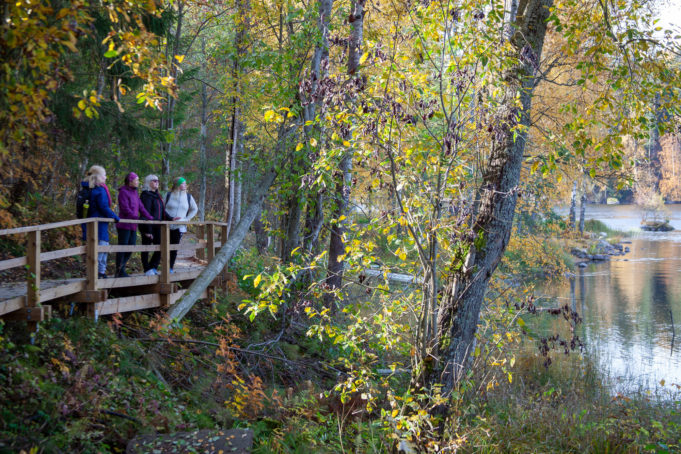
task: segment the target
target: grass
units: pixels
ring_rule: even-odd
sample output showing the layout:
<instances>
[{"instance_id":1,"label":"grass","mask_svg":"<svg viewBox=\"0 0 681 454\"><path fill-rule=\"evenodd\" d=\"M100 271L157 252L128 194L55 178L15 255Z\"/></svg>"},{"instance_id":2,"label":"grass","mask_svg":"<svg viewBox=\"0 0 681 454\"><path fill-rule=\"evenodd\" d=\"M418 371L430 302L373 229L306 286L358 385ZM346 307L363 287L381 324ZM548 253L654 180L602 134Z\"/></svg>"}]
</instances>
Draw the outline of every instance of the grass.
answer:
<instances>
[{"instance_id":1,"label":"grass","mask_svg":"<svg viewBox=\"0 0 681 454\"><path fill-rule=\"evenodd\" d=\"M610 379L591 362L577 355L557 356L549 368L544 367L542 358L538 358L530 349L520 353L514 369L514 384L505 384L488 393L483 412L471 421L466 452L497 453L517 452L550 453L621 453L644 452L671 453L681 451L681 394L676 388L675 399L660 399L647 393L611 396L606 384Z\"/></svg>"}]
</instances>

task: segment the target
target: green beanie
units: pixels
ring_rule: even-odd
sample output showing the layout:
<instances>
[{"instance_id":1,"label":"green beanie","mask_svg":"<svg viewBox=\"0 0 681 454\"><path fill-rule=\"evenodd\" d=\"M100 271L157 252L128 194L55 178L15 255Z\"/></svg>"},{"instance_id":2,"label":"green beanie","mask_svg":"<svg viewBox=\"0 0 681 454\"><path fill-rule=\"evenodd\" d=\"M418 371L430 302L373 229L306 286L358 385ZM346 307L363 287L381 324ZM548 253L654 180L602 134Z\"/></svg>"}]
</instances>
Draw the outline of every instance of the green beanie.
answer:
<instances>
[{"instance_id":1,"label":"green beanie","mask_svg":"<svg viewBox=\"0 0 681 454\"><path fill-rule=\"evenodd\" d=\"M186 182L186 179L182 177L178 177L176 180L176 185L178 185L178 186Z\"/></svg>"}]
</instances>

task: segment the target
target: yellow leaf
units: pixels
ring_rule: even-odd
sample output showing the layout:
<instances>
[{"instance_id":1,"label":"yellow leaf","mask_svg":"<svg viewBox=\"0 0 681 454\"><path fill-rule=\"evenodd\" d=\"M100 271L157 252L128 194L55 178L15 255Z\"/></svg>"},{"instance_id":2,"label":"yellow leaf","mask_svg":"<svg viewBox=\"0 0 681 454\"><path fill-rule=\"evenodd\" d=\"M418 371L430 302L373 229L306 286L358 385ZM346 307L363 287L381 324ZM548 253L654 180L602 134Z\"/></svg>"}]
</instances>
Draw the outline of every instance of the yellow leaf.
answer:
<instances>
[{"instance_id":1,"label":"yellow leaf","mask_svg":"<svg viewBox=\"0 0 681 454\"><path fill-rule=\"evenodd\" d=\"M272 110L267 110L264 115L264 120L267 122L271 122L274 118L275 116L275 112Z\"/></svg>"},{"instance_id":2,"label":"yellow leaf","mask_svg":"<svg viewBox=\"0 0 681 454\"><path fill-rule=\"evenodd\" d=\"M360 65L364 63L367 60L368 56L368 52L365 52L360 58L359 63Z\"/></svg>"},{"instance_id":3,"label":"yellow leaf","mask_svg":"<svg viewBox=\"0 0 681 454\"><path fill-rule=\"evenodd\" d=\"M314 138L310 138L310 144L312 147L316 147L317 143L317 140Z\"/></svg>"},{"instance_id":4,"label":"yellow leaf","mask_svg":"<svg viewBox=\"0 0 681 454\"><path fill-rule=\"evenodd\" d=\"M254 282L254 287L256 287L256 289L261 281L262 277L262 276L260 273L255 279Z\"/></svg>"},{"instance_id":5,"label":"yellow leaf","mask_svg":"<svg viewBox=\"0 0 681 454\"><path fill-rule=\"evenodd\" d=\"M347 147L350 147L351 146L350 142L349 142L345 140L344 142L343 140L343 145Z\"/></svg>"},{"instance_id":6,"label":"yellow leaf","mask_svg":"<svg viewBox=\"0 0 681 454\"><path fill-rule=\"evenodd\" d=\"M175 58L178 62L178 63L182 63L183 59L184 61L185 56L183 55L175 55L174 59Z\"/></svg>"},{"instance_id":7,"label":"yellow leaf","mask_svg":"<svg viewBox=\"0 0 681 454\"><path fill-rule=\"evenodd\" d=\"M86 108L86 104L84 100L80 100L77 105L81 110L85 110Z\"/></svg>"},{"instance_id":8,"label":"yellow leaf","mask_svg":"<svg viewBox=\"0 0 681 454\"><path fill-rule=\"evenodd\" d=\"M300 151L304 146L304 144L302 143L298 143L296 147L296 151Z\"/></svg>"}]
</instances>

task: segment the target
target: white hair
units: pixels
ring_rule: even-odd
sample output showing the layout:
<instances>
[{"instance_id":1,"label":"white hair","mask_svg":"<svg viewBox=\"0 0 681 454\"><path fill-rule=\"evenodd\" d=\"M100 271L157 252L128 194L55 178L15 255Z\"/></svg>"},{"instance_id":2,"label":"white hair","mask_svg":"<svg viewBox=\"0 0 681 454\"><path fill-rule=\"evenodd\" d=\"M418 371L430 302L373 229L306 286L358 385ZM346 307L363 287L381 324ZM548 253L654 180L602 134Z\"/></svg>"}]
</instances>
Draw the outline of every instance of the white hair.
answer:
<instances>
[{"instance_id":1,"label":"white hair","mask_svg":"<svg viewBox=\"0 0 681 454\"><path fill-rule=\"evenodd\" d=\"M151 191L150 183L152 180L156 180L160 179L155 175L151 174L146 176L144 182L142 190Z\"/></svg>"}]
</instances>

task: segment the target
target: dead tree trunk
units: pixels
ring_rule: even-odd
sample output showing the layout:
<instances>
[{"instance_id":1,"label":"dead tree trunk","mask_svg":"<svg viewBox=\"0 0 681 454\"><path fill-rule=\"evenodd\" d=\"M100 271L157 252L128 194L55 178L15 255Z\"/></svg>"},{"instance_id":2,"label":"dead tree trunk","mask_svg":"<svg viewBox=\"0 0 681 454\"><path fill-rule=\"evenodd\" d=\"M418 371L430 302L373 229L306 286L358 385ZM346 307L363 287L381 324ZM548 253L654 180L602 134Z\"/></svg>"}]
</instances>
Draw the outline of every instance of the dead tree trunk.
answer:
<instances>
[{"instance_id":1,"label":"dead tree trunk","mask_svg":"<svg viewBox=\"0 0 681 454\"><path fill-rule=\"evenodd\" d=\"M257 187L252 199L251 203L239 222L232 231L228 239L208 265L190 286L180 300L171 307L166 316L168 323L181 320L199 299L205 290L215 278L224 268L241 244L254 220L259 216L266 196L277 175L277 169L270 169L265 175Z\"/></svg>"},{"instance_id":2,"label":"dead tree trunk","mask_svg":"<svg viewBox=\"0 0 681 454\"><path fill-rule=\"evenodd\" d=\"M510 237L525 146L530 120L532 94L539 77L538 69L547 27L547 20L554 0L529 0L520 4L516 21L516 30L510 41L518 58L517 62L500 75L504 82L504 89L495 120L497 129L478 191L479 197L477 213L472 226L470 237L463 240L467 253L462 264L457 258L451 263L449 275L445 281L437 318L437 346L433 356L437 358L432 369L425 372L429 384L442 383L444 393L450 392L469 367L469 359L475 345L475 335L482 305L490 277L500 262Z\"/></svg>"}]
</instances>

